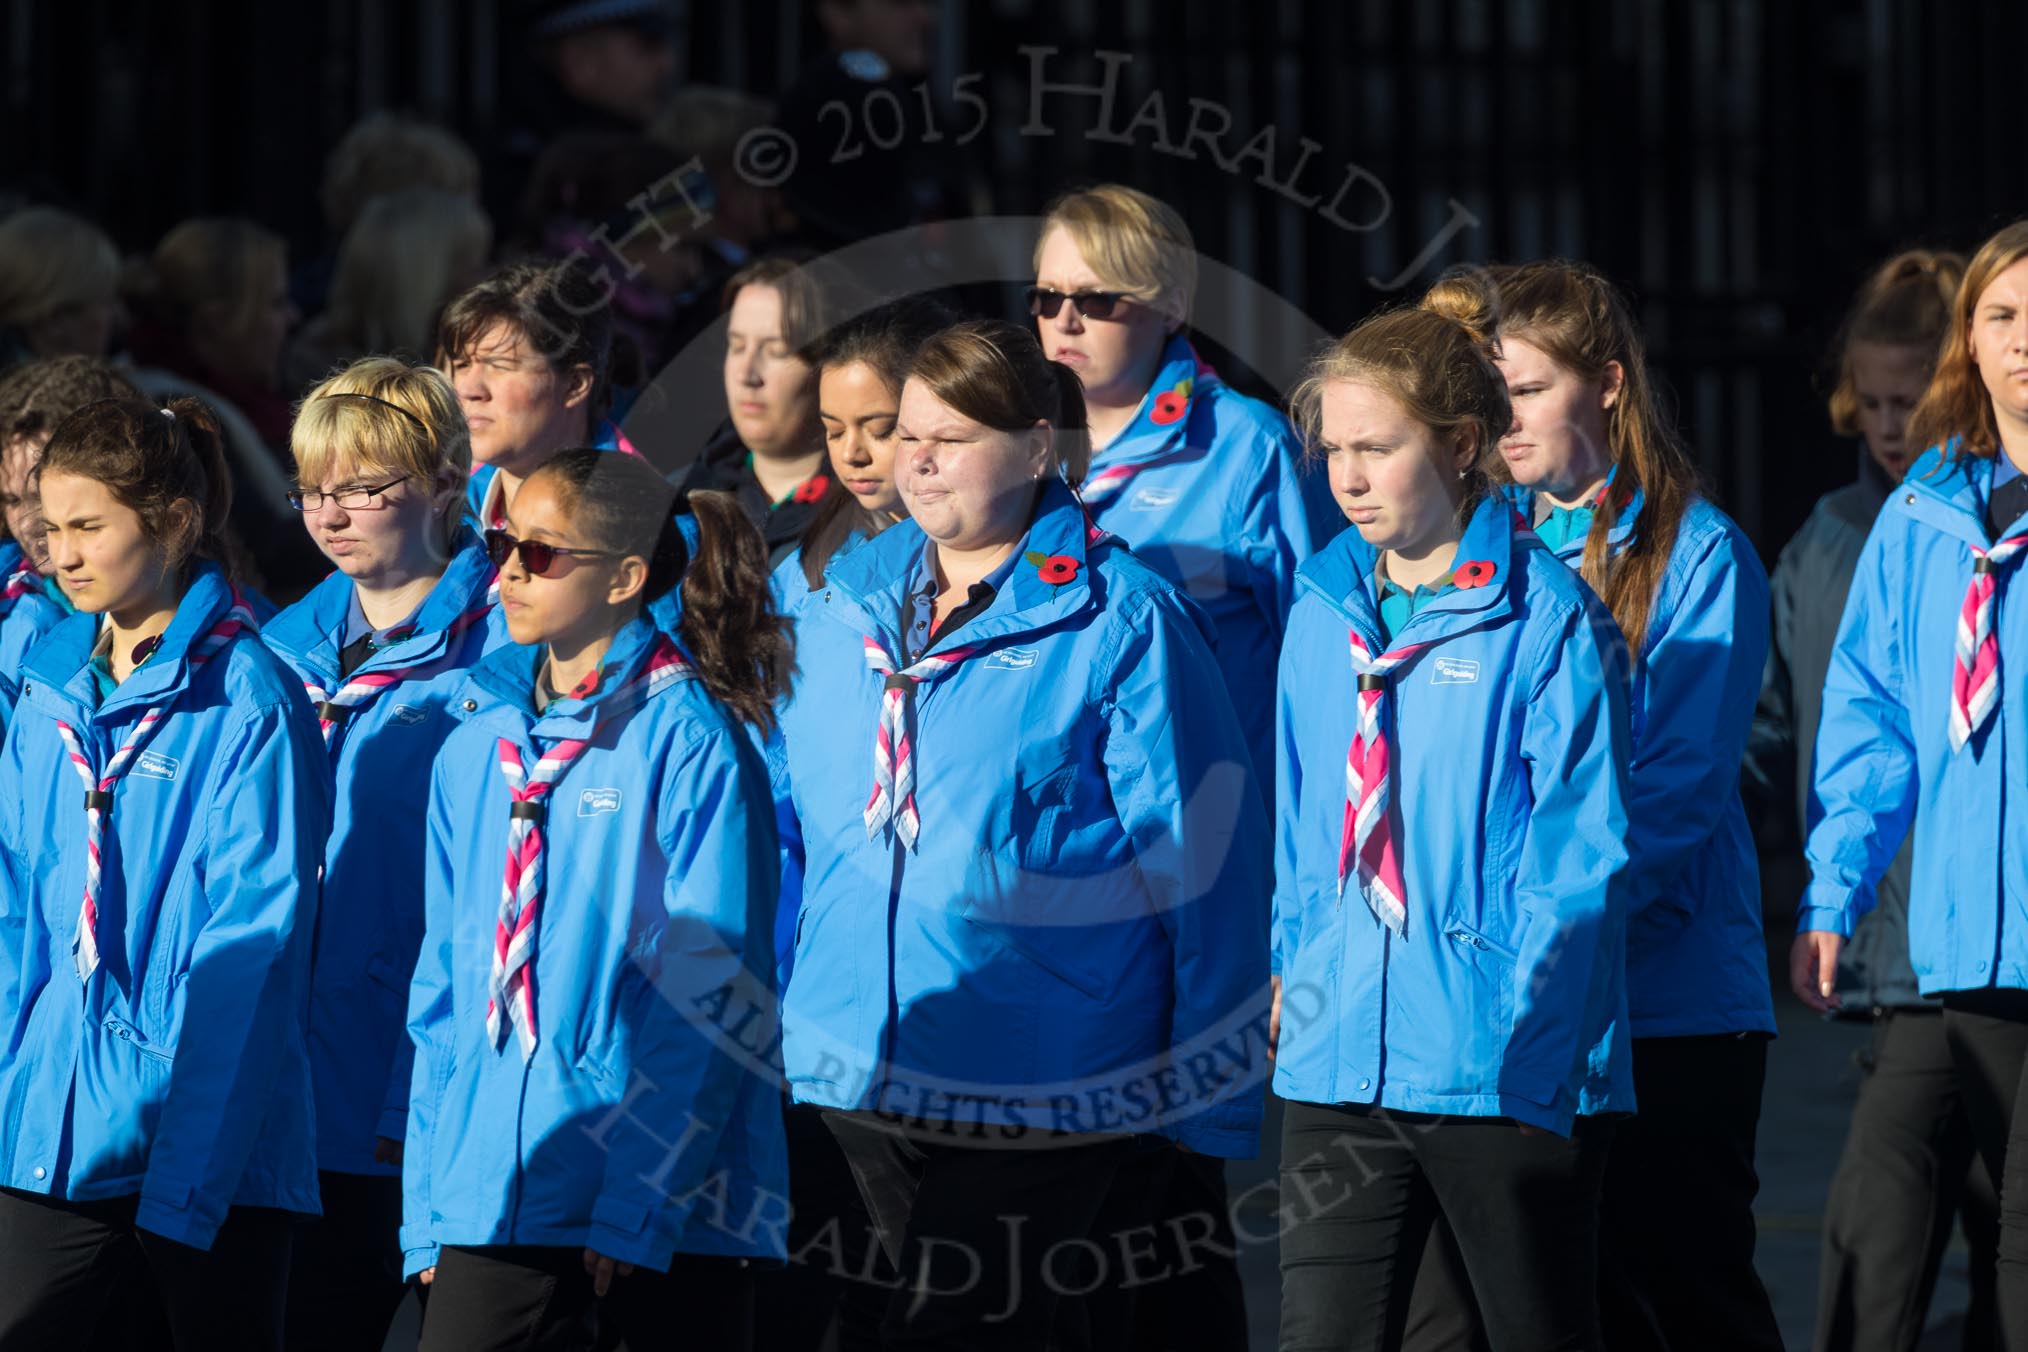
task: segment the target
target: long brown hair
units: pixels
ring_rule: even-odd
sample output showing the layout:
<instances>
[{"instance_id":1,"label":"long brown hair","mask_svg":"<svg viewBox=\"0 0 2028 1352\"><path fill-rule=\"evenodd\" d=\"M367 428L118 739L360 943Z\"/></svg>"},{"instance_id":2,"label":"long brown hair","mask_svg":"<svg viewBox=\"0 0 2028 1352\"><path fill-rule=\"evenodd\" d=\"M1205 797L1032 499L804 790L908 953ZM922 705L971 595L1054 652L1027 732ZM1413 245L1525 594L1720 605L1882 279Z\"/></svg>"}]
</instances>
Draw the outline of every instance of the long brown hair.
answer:
<instances>
[{"instance_id":1,"label":"long brown hair","mask_svg":"<svg viewBox=\"0 0 2028 1352\"><path fill-rule=\"evenodd\" d=\"M158 408L142 399L103 399L79 409L56 428L40 462L38 475L67 474L103 484L116 500L137 514L145 533L179 569L199 558L216 562L231 576L236 572L234 551L224 532L233 494L219 424L210 410L194 398L184 397ZM177 513L178 503L188 505L189 515Z\"/></svg>"},{"instance_id":2,"label":"long brown hair","mask_svg":"<svg viewBox=\"0 0 2028 1352\"><path fill-rule=\"evenodd\" d=\"M1930 383L1910 419L1907 435L1911 445L1927 448L1959 439L1955 454L1990 458L1998 452L1999 437L1990 397L1970 352L1971 321L1980 296L1998 275L2028 254L2028 219L2005 226L1981 245L1973 256L1958 287Z\"/></svg>"},{"instance_id":3,"label":"long brown hair","mask_svg":"<svg viewBox=\"0 0 2028 1352\"><path fill-rule=\"evenodd\" d=\"M1873 271L1861 287L1831 347L1835 379L1827 400L1832 429L1841 436L1859 436L1859 400L1852 363L1852 349L1860 343L1921 350L1932 371L1943 337L1950 329L1953 303L1965 272L1965 258L1953 252L1912 249L1892 256Z\"/></svg>"},{"instance_id":4,"label":"long brown hair","mask_svg":"<svg viewBox=\"0 0 2028 1352\"><path fill-rule=\"evenodd\" d=\"M681 581L683 607L679 633L707 690L737 717L765 731L773 730L775 705L789 690L794 650L787 621L773 607L765 542L731 494L692 491L686 504L698 523L699 544L692 559L675 520L678 491L641 458L579 447L556 454L529 477L549 479L565 512L598 548L646 557L649 567L641 602L650 603Z\"/></svg>"},{"instance_id":5,"label":"long brown hair","mask_svg":"<svg viewBox=\"0 0 2028 1352\"><path fill-rule=\"evenodd\" d=\"M1611 491L1595 511L1578 570L1613 615L1633 655L1641 654L1652 609L1684 515L1702 490L1698 471L1674 428L1667 401L1648 371L1643 337L1628 302L1610 280L1589 265L1564 259L1502 266L1480 275L1454 275L1446 289L1461 304L1474 297L1484 315L1497 321L1497 339L1518 338L1542 350L1552 361L1588 381L1600 379L1611 362L1620 365L1623 383L1606 419L1606 443L1613 474ZM1643 501L1625 546L1616 551L1610 538L1638 491ZM1504 460L1494 457L1488 468L1497 479L1512 482Z\"/></svg>"},{"instance_id":6,"label":"long brown hair","mask_svg":"<svg viewBox=\"0 0 2028 1352\"><path fill-rule=\"evenodd\" d=\"M929 298L910 297L879 307L825 332L811 352L820 383L824 372L858 364L868 368L897 402L912 358L929 339L951 323L954 317L943 305ZM813 590L822 587L825 568L855 530L870 539L890 523L863 508L842 485L826 496L801 538L798 557L807 582Z\"/></svg>"}]
</instances>

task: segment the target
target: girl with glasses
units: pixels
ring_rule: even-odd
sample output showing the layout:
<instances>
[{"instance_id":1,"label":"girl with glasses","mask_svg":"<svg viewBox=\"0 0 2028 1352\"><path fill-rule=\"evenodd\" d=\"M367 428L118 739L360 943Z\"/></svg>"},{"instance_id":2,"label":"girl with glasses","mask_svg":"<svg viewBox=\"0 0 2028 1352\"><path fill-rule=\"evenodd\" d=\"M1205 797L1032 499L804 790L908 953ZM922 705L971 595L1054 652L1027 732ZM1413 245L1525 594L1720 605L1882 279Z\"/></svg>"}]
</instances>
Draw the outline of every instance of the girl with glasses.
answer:
<instances>
[{"instance_id":1,"label":"girl with glasses","mask_svg":"<svg viewBox=\"0 0 2028 1352\"><path fill-rule=\"evenodd\" d=\"M289 1346L338 1352L378 1350L406 1289L401 1270L401 1156L413 1049L406 1036L407 991L423 932L424 803L433 759L453 725L449 700L490 643L505 641L487 593L494 570L462 514L471 447L455 393L437 371L379 356L363 359L314 387L299 409L290 435L299 489L290 496L311 539L335 567L327 579L268 625L266 643L290 665L316 712L335 785L334 821L324 849L307 1033L324 1217L298 1232L289 1293Z\"/></svg>"},{"instance_id":2,"label":"girl with glasses","mask_svg":"<svg viewBox=\"0 0 2028 1352\"><path fill-rule=\"evenodd\" d=\"M430 1285L421 1346L430 1352L524 1346L662 1345L678 1327L700 1347L743 1347L751 1315L747 1259L780 1256L787 1173L773 1056L772 918L779 867L766 772L746 727L767 728L792 660L783 625L768 603L761 541L729 497L703 493L690 500L700 537L693 559L674 518L674 490L640 459L575 448L551 457L521 485L489 547L501 567L500 607L512 642L478 663L451 705L457 723L437 758L428 802L424 937L409 1002L409 1032L416 1048L404 1151L404 1268ZM676 635L643 618L644 604L680 583L685 596Z\"/></svg>"},{"instance_id":3,"label":"girl with glasses","mask_svg":"<svg viewBox=\"0 0 2028 1352\"><path fill-rule=\"evenodd\" d=\"M177 1349L280 1349L291 1240L299 1217L318 1213L310 1073L303 1032L318 871L331 818L325 754L299 679L257 639L251 609L220 562L230 493L218 424L197 401L100 400L57 427L40 467L50 566L77 610L30 652L0 777L0 1019L11 1054L0 1060L0 1168L0 1349L85 1345L110 1307L105 1295L142 1264L152 1274Z\"/></svg>"}]
</instances>

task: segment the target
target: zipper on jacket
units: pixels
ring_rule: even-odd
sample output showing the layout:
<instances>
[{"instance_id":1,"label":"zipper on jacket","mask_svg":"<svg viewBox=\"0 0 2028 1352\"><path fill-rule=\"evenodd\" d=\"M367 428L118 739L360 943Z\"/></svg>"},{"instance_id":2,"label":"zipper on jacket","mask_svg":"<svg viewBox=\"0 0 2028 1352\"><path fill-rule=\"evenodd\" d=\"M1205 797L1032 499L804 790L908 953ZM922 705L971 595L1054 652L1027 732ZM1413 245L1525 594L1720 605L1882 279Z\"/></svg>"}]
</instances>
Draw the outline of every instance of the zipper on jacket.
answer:
<instances>
[{"instance_id":1,"label":"zipper on jacket","mask_svg":"<svg viewBox=\"0 0 2028 1352\"><path fill-rule=\"evenodd\" d=\"M1446 932L1446 937L1461 945L1498 956L1510 962L1518 962L1518 951L1490 940L1478 932L1462 926L1454 926Z\"/></svg>"},{"instance_id":2,"label":"zipper on jacket","mask_svg":"<svg viewBox=\"0 0 2028 1352\"><path fill-rule=\"evenodd\" d=\"M172 1054L150 1043L133 1026L114 1016L107 1016L103 1021L103 1027L119 1039L130 1044L138 1051L166 1062L174 1060Z\"/></svg>"}]
</instances>

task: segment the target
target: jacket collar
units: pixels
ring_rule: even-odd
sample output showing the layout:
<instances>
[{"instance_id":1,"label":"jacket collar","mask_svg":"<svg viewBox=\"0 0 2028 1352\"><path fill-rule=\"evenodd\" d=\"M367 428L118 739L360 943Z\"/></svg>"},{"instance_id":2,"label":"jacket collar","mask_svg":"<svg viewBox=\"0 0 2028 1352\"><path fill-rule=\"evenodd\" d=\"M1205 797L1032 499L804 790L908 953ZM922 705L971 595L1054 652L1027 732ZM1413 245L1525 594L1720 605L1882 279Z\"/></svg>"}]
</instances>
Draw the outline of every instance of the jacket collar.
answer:
<instances>
[{"instance_id":1,"label":"jacket collar","mask_svg":"<svg viewBox=\"0 0 2028 1352\"><path fill-rule=\"evenodd\" d=\"M1312 590L1355 628L1368 649L1377 654L1387 647L1438 642L1503 619L1515 610L1519 589L1524 586L1521 552L1542 547L1531 531L1515 522L1510 504L1498 496L1489 496L1477 505L1460 540L1451 577L1459 584L1431 598L1385 645L1382 641L1374 586L1380 553L1353 529L1343 531L1298 569L1298 585Z\"/></svg>"},{"instance_id":2,"label":"jacket collar","mask_svg":"<svg viewBox=\"0 0 2028 1352\"><path fill-rule=\"evenodd\" d=\"M1636 484L1608 534L1608 540L1615 552L1623 548L1631 537L1645 499L1643 490ZM1508 484L1503 491L1519 516L1521 524L1533 532L1537 495L1533 490L1517 484ZM1581 555L1585 538L1581 536L1557 552L1558 557L1567 561ZM1616 466L1609 471L1593 510L1611 490L1618 471Z\"/></svg>"},{"instance_id":3,"label":"jacket collar","mask_svg":"<svg viewBox=\"0 0 2028 1352\"><path fill-rule=\"evenodd\" d=\"M643 670L664 636L641 614L617 631L599 668L595 687L581 698L564 697L553 702L538 716L534 709L534 694L545 653L543 646L511 644L501 647L480 663L466 680L456 711L462 717L513 731L527 741L589 738L602 718L623 710L614 697Z\"/></svg>"},{"instance_id":4,"label":"jacket collar","mask_svg":"<svg viewBox=\"0 0 2028 1352\"><path fill-rule=\"evenodd\" d=\"M1183 451L1192 417L1202 399L1222 383L1215 370L1202 361L1186 337L1180 333L1169 338L1157 372L1134 417L1094 459L1093 474L1121 467L1140 467ZM1196 448L1198 454L1208 453L1208 445Z\"/></svg>"},{"instance_id":5,"label":"jacket collar","mask_svg":"<svg viewBox=\"0 0 2028 1352\"><path fill-rule=\"evenodd\" d=\"M171 701L188 687L194 667L188 660L191 651L233 605L235 591L217 563L200 562L155 653L129 676L97 710L96 718L132 705L162 705ZM24 670L48 689L61 690L84 709L97 705L95 679L87 667L97 641L100 616L78 614L60 624L32 652Z\"/></svg>"},{"instance_id":6,"label":"jacket collar","mask_svg":"<svg viewBox=\"0 0 2028 1352\"><path fill-rule=\"evenodd\" d=\"M1091 567L1112 537L1090 540L1091 526L1079 501L1067 486L1053 478L1045 481L1029 531L1017 545L1013 571L985 611L958 630L962 647L974 647L996 639L1030 633L1098 603L1090 582ZM927 537L918 524L911 521L898 523L836 561L826 575L836 602L831 608L839 620L880 641L890 654L900 655L898 625L906 590L922 559ZM1055 561L1060 570L1067 560L1073 575L1060 584L1043 580L1043 568ZM934 654L946 645L938 638L927 651Z\"/></svg>"},{"instance_id":7,"label":"jacket collar","mask_svg":"<svg viewBox=\"0 0 2028 1352\"><path fill-rule=\"evenodd\" d=\"M1910 468L1894 494L1910 517L1982 550L1991 543L1984 520L1987 494L1995 464L1991 458L1957 453L1961 439L1956 439L1925 452Z\"/></svg>"},{"instance_id":8,"label":"jacket collar","mask_svg":"<svg viewBox=\"0 0 2028 1352\"><path fill-rule=\"evenodd\" d=\"M449 628L470 610L486 605L494 571L477 535L466 523L460 525L446 569L418 608L411 635L378 650L352 674L356 675L436 660L450 647ZM263 633L270 646L299 666L315 672L325 684L338 678L339 654L356 584L342 572L333 571L298 604L280 617Z\"/></svg>"}]
</instances>

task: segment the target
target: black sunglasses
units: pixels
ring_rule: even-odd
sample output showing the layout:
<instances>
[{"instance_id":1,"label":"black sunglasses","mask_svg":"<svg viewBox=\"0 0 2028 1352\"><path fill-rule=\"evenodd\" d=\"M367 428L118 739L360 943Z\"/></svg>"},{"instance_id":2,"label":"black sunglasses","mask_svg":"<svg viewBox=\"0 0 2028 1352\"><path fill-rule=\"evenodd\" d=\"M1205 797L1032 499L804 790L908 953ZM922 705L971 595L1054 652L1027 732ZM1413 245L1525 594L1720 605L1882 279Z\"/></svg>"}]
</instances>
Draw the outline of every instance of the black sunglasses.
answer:
<instances>
[{"instance_id":1,"label":"black sunglasses","mask_svg":"<svg viewBox=\"0 0 2028 1352\"><path fill-rule=\"evenodd\" d=\"M522 567L532 576L548 576L559 557L617 558L622 556L613 552L562 547L529 540L520 540L501 528L484 532L484 543L488 557L496 568L503 567L511 554L518 554Z\"/></svg>"},{"instance_id":2,"label":"black sunglasses","mask_svg":"<svg viewBox=\"0 0 2028 1352\"><path fill-rule=\"evenodd\" d=\"M1069 301L1079 318L1102 321L1114 318L1118 307L1126 297L1118 292L1084 291L1065 293L1044 287L1030 287L1027 293L1030 315L1045 319L1055 319L1065 301Z\"/></svg>"}]
</instances>

